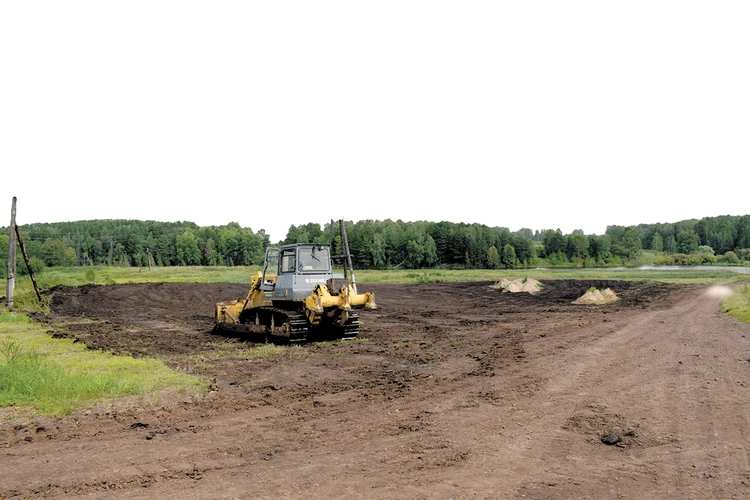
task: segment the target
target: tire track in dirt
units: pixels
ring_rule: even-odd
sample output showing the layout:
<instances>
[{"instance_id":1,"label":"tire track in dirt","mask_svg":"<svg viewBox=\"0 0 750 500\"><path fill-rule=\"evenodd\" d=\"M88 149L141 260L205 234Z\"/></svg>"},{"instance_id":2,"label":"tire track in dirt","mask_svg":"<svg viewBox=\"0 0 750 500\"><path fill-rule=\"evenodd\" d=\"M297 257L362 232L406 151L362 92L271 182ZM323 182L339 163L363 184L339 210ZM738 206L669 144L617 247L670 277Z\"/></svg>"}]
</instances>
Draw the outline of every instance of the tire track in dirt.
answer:
<instances>
[{"instance_id":1,"label":"tire track in dirt","mask_svg":"<svg viewBox=\"0 0 750 500\"><path fill-rule=\"evenodd\" d=\"M589 468L592 476L572 489L581 497L592 494L608 484L610 494L628 497L639 491L649 498L659 495L686 498L740 498L750 493L746 444L749 393L746 387L746 363L737 359L735 347L740 342L747 348L748 326L718 312L720 299L697 290L671 309L646 312L622 327L581 347L550 373L550 382L537 397L557 407L555 414L576 412L581 418L597 419L601 427L587 429L587 444L571 443L555 462L564 465L549 482L560 484L567 477L579 477L582 469ZM594 448L603 448L597 437L614 430L634 432L631 438L623 436L623 449L612 448L610 456L595 452ZM527 498L547 498L556 488L522 488ZM555 428L557 424L546 419L538 430ZM606 465L590 463L592 457Z\"/></svg>"}]
</instances>

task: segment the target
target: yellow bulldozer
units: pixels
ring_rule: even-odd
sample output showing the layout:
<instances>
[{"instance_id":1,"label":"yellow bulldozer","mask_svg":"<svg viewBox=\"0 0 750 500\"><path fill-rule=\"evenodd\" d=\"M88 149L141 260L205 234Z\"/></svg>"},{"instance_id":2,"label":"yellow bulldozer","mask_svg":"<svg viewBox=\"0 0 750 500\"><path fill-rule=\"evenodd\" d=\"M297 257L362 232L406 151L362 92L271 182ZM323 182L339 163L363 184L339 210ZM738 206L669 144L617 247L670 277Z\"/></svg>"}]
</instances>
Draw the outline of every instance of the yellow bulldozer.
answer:
<instances>
[{"instance_id":1,"label":"yellow bulldozer","mask_svg":"<svg viewBox=\"0 0 750 500\"><path fill-rule=\"evenodd\" d=\"M215 330L251 334L267 340L285 340L291 342L303 342L308 340L349 339L359 336L360 322L356 309L361 308L376 309L374 296L371 292L358 293L351 262L344 222L339 220L343 255L331 256L334 223L331 221L331 240L328 245L316 244L290 244L275 248L267 248L262 271L251 278L250 290L245 298L216 304ZM344 274L334 274L333 258L343 258Z\"/></svg>"}]
</instances>

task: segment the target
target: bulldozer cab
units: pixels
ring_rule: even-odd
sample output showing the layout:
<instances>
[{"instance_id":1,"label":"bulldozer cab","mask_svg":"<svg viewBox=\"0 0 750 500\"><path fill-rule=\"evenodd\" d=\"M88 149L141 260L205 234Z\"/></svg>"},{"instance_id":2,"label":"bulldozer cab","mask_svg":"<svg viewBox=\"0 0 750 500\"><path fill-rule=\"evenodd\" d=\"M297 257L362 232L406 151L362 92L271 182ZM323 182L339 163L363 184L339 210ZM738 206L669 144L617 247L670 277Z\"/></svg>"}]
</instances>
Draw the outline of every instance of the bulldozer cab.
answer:
<instances>
[{"instance_id":1,"label":"bulldozer cab","mask_svg":"<svg viewBox=\"0 0 750 500\"><path fill-rule=\"evenodd\" d=\"M266 250L261 290L268 293L268 298L280 300L299 300L309 295L315 286L319 284L325 284L327 280L333 277L330 250L328 246L316 244L296 244L285 246L281 248L270 248Z\"/></svg>"}]
</instances>

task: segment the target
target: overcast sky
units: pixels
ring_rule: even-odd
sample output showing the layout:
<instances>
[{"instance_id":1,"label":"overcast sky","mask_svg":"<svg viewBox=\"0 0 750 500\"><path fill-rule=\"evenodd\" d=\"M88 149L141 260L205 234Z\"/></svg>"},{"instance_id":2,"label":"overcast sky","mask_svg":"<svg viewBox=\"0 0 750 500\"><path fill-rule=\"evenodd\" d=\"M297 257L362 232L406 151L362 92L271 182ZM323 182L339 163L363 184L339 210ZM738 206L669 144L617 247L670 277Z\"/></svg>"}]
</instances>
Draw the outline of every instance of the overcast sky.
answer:
<instances>
[{"instance_id":1,"label":"overcast sky","mask_svg":"<svg viewBox=\"0 0 750 500\"><path fill-rule=\"evenodd\" d=\"M607 227L750 213L750 1L658 1L345 1L5 1L0 3L0 205L9 221L12 196L18 197L18 224L111 218L194 222L203 226L236 222L282 240L289 226L334 219L474 222L516 230L522 227L603 234Z\"/></svg>"}]
</instances>

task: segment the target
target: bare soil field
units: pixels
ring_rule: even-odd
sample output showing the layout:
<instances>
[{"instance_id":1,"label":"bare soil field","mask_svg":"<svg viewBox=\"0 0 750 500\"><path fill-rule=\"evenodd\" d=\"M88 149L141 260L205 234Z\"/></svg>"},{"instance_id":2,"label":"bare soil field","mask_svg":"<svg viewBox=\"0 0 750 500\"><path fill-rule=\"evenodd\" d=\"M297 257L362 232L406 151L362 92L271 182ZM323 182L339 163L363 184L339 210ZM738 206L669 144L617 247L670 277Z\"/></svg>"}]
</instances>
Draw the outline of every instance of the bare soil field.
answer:
<instances>
[{"instance_id":1,"label":"bare soil field","mask_svg":"<svg viewBox=\"0 0 750 500\"><path fill-rule=\"evenodd\" d=\"M52 289L52 314L44 320L52 335L74 337L91 348L160 358L174 368L202 374L214 380L212 390L202 397L166 396L154 402L135 397L84 409L67 417L4 420L0 425L0 498L384 498L407 499L750 498L750 326L721 313L719 288L630 282L548 280L539 294L504 293L483 283L397 285L359 284L360 289L374 292L380 309L361 312L362 330L356 341L309 343L260 360L245 355L249 341L212 333L214 302L244 296L246 285L170 284L64 287ZM612 289L621 299L608 305L572 305L591 286Z\"/></svg>"}]
</instances>

